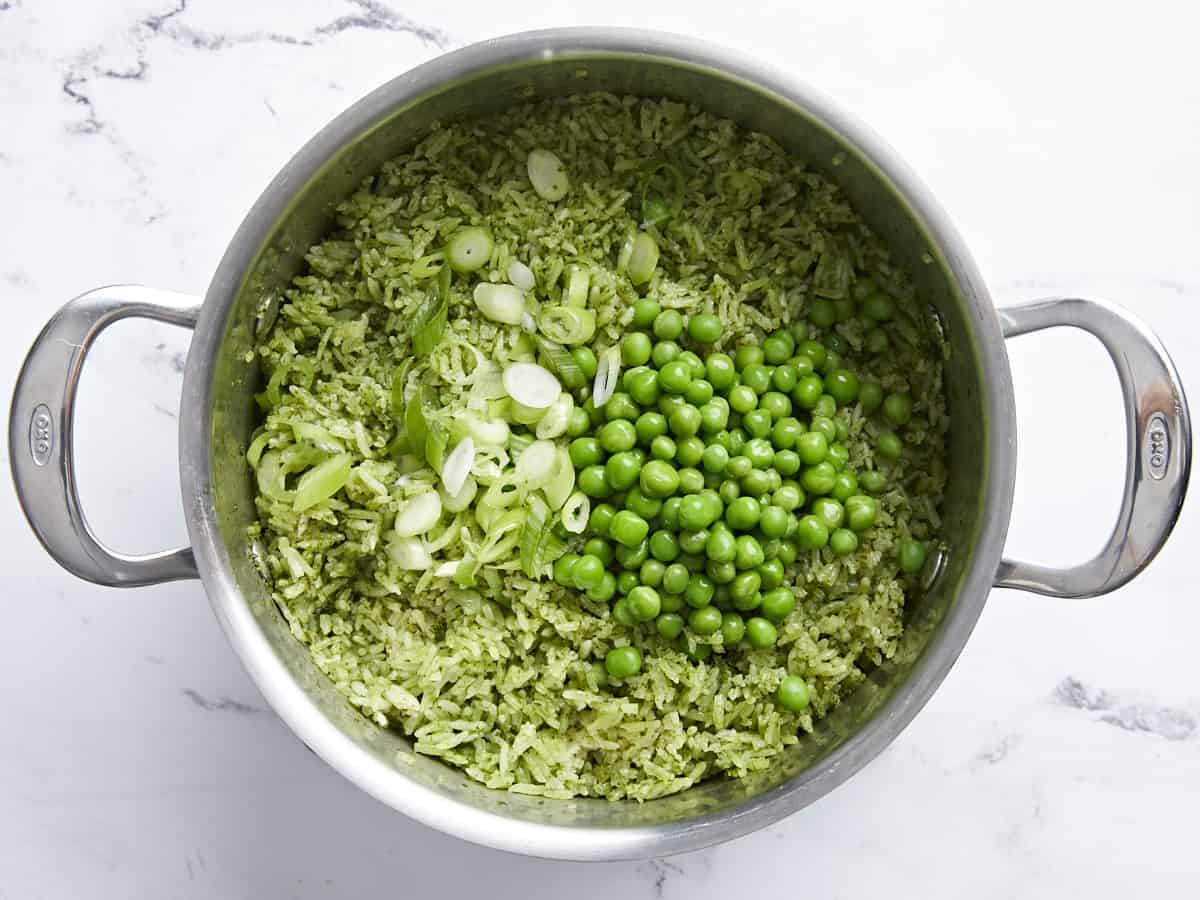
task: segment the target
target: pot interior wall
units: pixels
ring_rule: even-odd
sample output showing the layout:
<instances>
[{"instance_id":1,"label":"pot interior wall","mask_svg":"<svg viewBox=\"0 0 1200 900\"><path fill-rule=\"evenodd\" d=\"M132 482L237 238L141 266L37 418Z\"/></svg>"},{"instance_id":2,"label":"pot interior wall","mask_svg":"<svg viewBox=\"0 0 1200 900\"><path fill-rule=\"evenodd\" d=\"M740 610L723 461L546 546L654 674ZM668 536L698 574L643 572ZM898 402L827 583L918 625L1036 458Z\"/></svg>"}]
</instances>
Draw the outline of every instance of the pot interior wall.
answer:
<instances>
[{"instance_id":1,"label":"pot interior wall","mask_svg":"<svg viewBox=\"0 0 1200 900\"><path fill-rule=\"evenodd\" d=\"M294 201L260 251L225 322L225 336L215 368L211 466L216 516L236 581L281 661L331 721L376 756L399 768L396 778L409 778L461 802L501 814L551 824L599 826L645 826L699 817L697 828L711 815L776 790L795 776L802 786L830 752L850 739L874 716L893 714L905 698L895 693L917 667L926 664L957 601L983 521L990 427L983 411L980 350L974 341L971 306L951 274L954 261L943 259L896 189L830 127L787 100L713 71L655 57L584 54L535 59L481 73L391 110L334 157L305 185L298 185ZM408 741L361 718L335 691L287 629L252 564L245 529L255 517L251 480L244 458L248 438L259 419L253 396L259 381L257 370L245 362L262 298L276 295L301 268L304 249L323 234L335 205L384 160L416 143L434 122L482 114L535 98L592 90L669 97L695 102L712 112L769 134L840 185L912 275L925 298L939 310L952 350L945 381L954 427L950 443L952 473L944 509L945 535L953 547L931 591L911 604L909 626L896 659L875 671L862 687L766 773L739 781L716 780L671 798L645 803L543 801L488 790L438 762L412 753Z\"/></svg>"}]
</instances>

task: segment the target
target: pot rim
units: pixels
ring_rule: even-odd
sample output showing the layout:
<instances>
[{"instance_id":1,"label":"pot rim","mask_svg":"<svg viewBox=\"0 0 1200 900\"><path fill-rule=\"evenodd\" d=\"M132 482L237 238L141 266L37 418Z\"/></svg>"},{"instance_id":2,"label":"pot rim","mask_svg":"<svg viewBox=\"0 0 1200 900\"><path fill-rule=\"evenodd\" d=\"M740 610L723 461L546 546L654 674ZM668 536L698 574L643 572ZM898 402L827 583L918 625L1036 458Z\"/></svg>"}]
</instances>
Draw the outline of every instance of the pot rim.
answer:
<instances>
[{"instance_id":1,"label":"pot rim","mask_svg":"<svg viewBox=\"0 0 1200 900\"><path fill-rule=\"evenodd\" d=\"M1015 478L1015 412L1011 376L999 321L985 285L960 236L926 188L883 140L813 88L747 56L690 37L633 28L584 27L529 31L480 42L438 57L389 81L352 105L312 137L269 183L242 222L218 266L201 309L184 378L179 433L182 490L188 530L202 581L223 631L266 700L307 746L358 787L404 814L441 831L493 848L538 856L582 860L643 858L697 849L747 834L773 823L818 799L857 772L893 741L934 693L959 655L982 610L998 567L1011 512ZM740 805L693 819L652 826L603 828L550 825L502 817L426 789L360 746L328 720L277 658L235 582L216 519L210 475L211 383L227 316L253 260L296 194L346 143L403 104L485 70L543 57L645 56L707 70L769 92L814 117L856 149L895 190L922 227L971 308L987 389L983 407L991 425L984 508L988 510L965 578L941 626L936 646L928 648L905 682L865 726L815 766Z\"/></svg>"}]
</instances>

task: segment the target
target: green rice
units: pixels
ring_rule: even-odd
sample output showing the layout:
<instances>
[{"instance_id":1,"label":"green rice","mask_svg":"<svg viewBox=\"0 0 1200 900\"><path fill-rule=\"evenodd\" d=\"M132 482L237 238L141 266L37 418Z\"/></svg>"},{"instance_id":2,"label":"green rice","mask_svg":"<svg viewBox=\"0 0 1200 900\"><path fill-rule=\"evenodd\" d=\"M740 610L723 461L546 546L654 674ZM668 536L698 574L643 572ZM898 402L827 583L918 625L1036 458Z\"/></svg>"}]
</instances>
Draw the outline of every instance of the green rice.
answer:
<instances>
[{"instance_id":1,"label":"green rice","mask_svg":"<svg viewBox=\"0 0 1200 900\"><path fill-rule=\"evenodd\" d=\"M411 736L418 751L447 761L489 787L552 797L656 798L722 774L735 777L767 768L897 648L907 597L917 582L899 573L895 550L902 539L936 540L945 475L941 337L933 315L836 187L767 138L683 104L594 94L518 107L493 118L434 128L413 150L390 161L338 208L336 228L307 254L308 271L295 279L257 350L267 382L259 401L266 412L252 458L258 463L261 565L278 607L323 672L365 717ZM396 431L391 394L397 371L422 372L443 405L466 402L483 357L500 364L529 356L523 329L482 319L462 278L451 287L447 334L431 356L412 361L411 322L429 288L432 257L460 227L486 224L496 240L490 261L477 275L500 283L514 260L532 268L540 297L559 297L568 265L583 263L593 270L596 351L620 341L638 296L653 295L666 308L717 312L724 325L721 350L753 342L807 310L823 267L842 265L855 279L872 278L898 305L887 354L868 356L858 320L835 326L857 371L914 397L914 417L904 430L905 455L890 471L875 527L863 533L856 553L836 559L828 549L801 554L787 572L799 600L772 649L725 652L720 633L705 639L716 652L697 663L651 629L630 629L613 621L608 608L504 559L482 568L474 588L459 588L451 578L401 569L388 553L389 532L401 501L438 481L431 470L388 452ZM638 224L637 173L646 161L671 161L687 178L682 212L655 233L662 253L656 276L639 291L615 269L619 248L630 227ZM297 513L291 498L301 471L334 451L351 456L350 478L334 496ZM434 564L460 559L485 536L468 512L448 515L427 539ZM567 165L571 192L557 204L538 197L526 176L526 155L535 148L551 149ZM837 413L847 421L852 466L874 469L873 440L880 426L853 407ZM646 659L640 674L615 683L596 665L612 647L633 641ZM787 673L804 676L812 704L799 715L778 707L773 693Z\"/></svg>"}]
</instances>

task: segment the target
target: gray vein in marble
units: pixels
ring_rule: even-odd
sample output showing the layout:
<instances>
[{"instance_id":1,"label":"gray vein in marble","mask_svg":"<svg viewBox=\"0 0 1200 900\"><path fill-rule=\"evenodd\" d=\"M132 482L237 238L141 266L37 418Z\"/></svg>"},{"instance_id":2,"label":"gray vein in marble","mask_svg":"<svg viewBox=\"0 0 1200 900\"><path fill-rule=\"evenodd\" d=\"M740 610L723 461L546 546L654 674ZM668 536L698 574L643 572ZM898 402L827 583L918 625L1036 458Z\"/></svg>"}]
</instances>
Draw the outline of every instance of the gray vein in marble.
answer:
<instances>
[{"instance_id":1,"label":"gray vein in marble","mask_svg":"<svg viewBox=\"0 0 1200 900\"><path fill-rule=\"evenodd\" d=\"M669 879L686 874L681 867L668 859L651 859L643 866L648 869L653 879L653 896L659 900L664 896L665 887Z\"/></svg>"},{"instance_id":2,"label":"gray vein in marble","mask_svg":"<svg viewBox=\"0 0 1200 900\"><path fill-rule=\"evenodd\" d=\"M984 748L972 758L972 764L987 766L998 764L1010 756L1021 743L1022 739L1020 735L1014 733L1005 735L992 744Z\"/></svg>"},{"instance_id":3,"label":"gray vein in marble","mask_svg":"<svg viewBox=\"0 0 1200 900\"><path fill-rule=\"evenodd\" d=\"M376 0L350 0L351 4L359 9L360 13L341 17L333 22L316 28L317 33L331 35L354 29L377 30L410 33L426 43L445 50L451 42L448 36L441 30L422 25L398 13Z\"/></svg>"},{"instance_id":4,"label":"gray vein in marble","mask_svg":"<svg viewBox=\"0 0 1200 900\"><path fill-rule=\"evenodd\" d=\"M157 412L171 419L177 419L178 417L176 412L157 403L152 403L152 408Z\"/></svg>"},{"instance_id":5,"label":"gray vein in marble","mask_svg":"<svg viewBox=\"0 0 1200 900\"><path fill-rule=\"evenodd\" d=\"M1197 716L1187 710L1138 701L1124 701L1109 692L1088 686L1073 677L1067 677L1055 689L1054 700L1065 706L1087 712L1100 713L1094 720L1131 732L1155 735L1171 741L1186 740L1196 733L1198 726Z\"/></svg>"},{"instance_id":6,"label":"gray vein in marble","mask_svg":"<svg viewBox=\"0 0 1200 900\"><path fill-rule=\"evenodd\" d=\"M185 689L181 692L197 706L204 711L230 712L241 715L253 715L262 714L268 712L265 708L244 703L227 697L223 697L215 700L207 697L192 689Z\"/></svg>"}]
</instances>

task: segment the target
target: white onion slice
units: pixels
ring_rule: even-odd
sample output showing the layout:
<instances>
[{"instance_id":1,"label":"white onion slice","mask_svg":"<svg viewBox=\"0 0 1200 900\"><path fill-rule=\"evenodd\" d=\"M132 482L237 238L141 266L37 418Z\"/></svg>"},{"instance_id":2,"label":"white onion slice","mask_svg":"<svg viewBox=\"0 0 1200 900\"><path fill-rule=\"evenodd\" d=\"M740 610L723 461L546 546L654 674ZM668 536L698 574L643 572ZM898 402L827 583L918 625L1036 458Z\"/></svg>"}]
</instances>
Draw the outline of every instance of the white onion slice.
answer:
<instances>
[{"instance_id":1,"label":"white onion slice","mask_svg":"<svg viewBox=\"0 0 1200 900\"><path fill-rule=\"evenodd\" d=\"M470 473L475 461L475 443L473 438L469 435L461 439L445 460L442 467L441 478L448 494L457 495L462 489Z\"/></svg>"},{"instance_id":2,"label":"white onion slice","mask_svg":"<svg viewBox=\"0 0 1200 900\"><path fill-rule=\"evenodd\" d=\"M566 169L559 157L550 151L536 148L527 155L527 172L536 193L544 199L555 202L563 198L568 191L569 181Z\"/></svg>"},{"instance_id":3,"label":"white onion slice","mask_svg":"<svg viewBox=\"0 0 1200 900\"><path fill-rule=\"evenodd\" d=\"M454 560L444 562L437 566L433 571L433 575L437 577L453 577L456 573L461 560Z\"/></svg>"},{"instance_id":4,"label":"white onion slice","mask_svg":"<svg viewBox=\"0 0 1200 900\"><path fill-rule=\"evenodd\" d=\"M401 537L410 537L423 534L431 529L438 521L442 512L442 503L439 494L431 490L416 496L401 505L397 514L394 527L397 535Z\"/></svg>"},{"instance_id":5,"label":"white onion slice","mask_svg":"<svg viewBox=\"0 0 1200 900\"><path fill-rule=\"evenodd\" d=\"M560 445L557 449L557 461L553 475L541 489L552 511L560 509L572 493L575 487L576 475L567 447Z\"/></svg>"},{"instance_id":6,"label":"white onion slice","mask_svg":"<svg viewBox=\"0 0 1200 900\"><path fill-rule=\"evenodd\" d=\"M432 564L432 558L420 540L413 537L394 537L388 543L388 554L391 560L402 569L411 570L427 570Z\"/></svg>"},{"instance_id":7,"label":"white onion slice","mask_svg":"<svg viewBox=\"0 0 1200 900\"><path fill-rule=\"evenodd\" d=\"M619 347L612 347L603 353L597 367L596 375L594 380L592 401L595 407L600 408L610 399L615 392L620 372L621 359Z\"/></svg>"},{"instance_id":8,"label":"white onion slice","mask_svg":"<svg viewBox=\"0 0 1200 900\"><path fill-rule=\"evenodd\" d=\"M528 266L519 261L513 261L509 266L507 272L507 276L510 282L515 286L526 292L531 291L536 285L536 280L533 272Z\"/></svg>"},{"instance_id":9,"label":"white onion slice","mask_svg":"<svg viewBox=\"0 0 1200 900\"><path fill-rule=\"evenodd\" d=\"M506 369L503 376L504 386L513 400L528 408L545 410L551 406L562 393L561 385L555 376L543 367L533 363L515 363Z\"/></svg>"},{"instance_id":10,"label":"white onion slice","mask_svg":"<svg viewBox=\"0 0 1200 900\"><path fill-rule=\"evenodd\" d=\"M470 433L480 444L492 446L502 446L507 443L510 433L509 424L502 419L485 420L472 416L467 420L467 428Z\"/></svg>"},{"instance_id":11,"label":"white onion slice","mask_svg":"<svg viewBox=\"0 0 1200 900\"><path fill-rule=\"evenodd\" d=\"M483 315L494 321L512 325L521 325L525 316L525 293L511 284L494 284L485 282L476 285L473 295L475 303Z\"/></svg>"},{"instance_id":12,"label":"white onion slice","mask_svg":"<svg viewBox=\"0 0 1200 900\"><path fill-rule=\"evenodd\" d=\"M561 516L564 527L569 533L576 534L582 533L587 526L590 514L590 501L584 493L577 491L568 498L562 509Z\"/></svg>"},{"instance_id":13,"label":"white onion slice","mask_svg":"<svg viewBox=\"0 0 1200 900\"><path fill-rule=\"evenodd\" d=\"M546 440L534 440L521 454L516 465L516 476L518 481L531 490L538 488L547 483L554 474L558 460L557 448L553 441Z\"/></svg>"},{"instance_id":14,"label":"white onion slice","mask_svg":"<svg viewBox=\"0 0 1200 900\"><path fill-rule=\"evenodd\" d=\"M466 509L474 499L478 490L478 485L474 477L468 476L461 488L457 493L450 496L443 487L442 494L443 509L451 513L457 513Z\"/></svg>"},{"instance_id":15,"label":"white onion slice","mask_svg":"<svg viewBox=\"0 0 1200 900\"><path fill-rule=\"evenodd\" d=\"M566 432L571 413L574 407L574 402L570 394L564 392L549 408L536 424L535 434L538 439L549 439L558 437Z\"/></svg>"}]
</instances>

